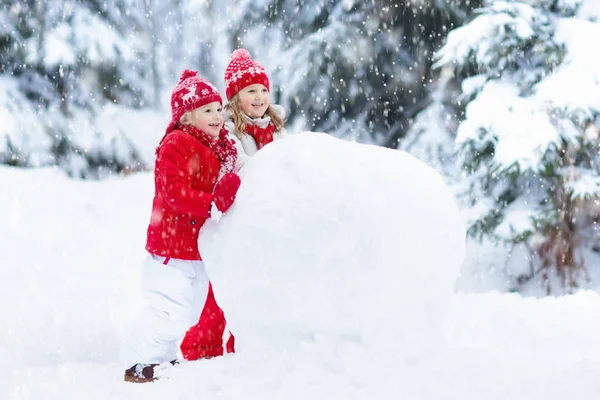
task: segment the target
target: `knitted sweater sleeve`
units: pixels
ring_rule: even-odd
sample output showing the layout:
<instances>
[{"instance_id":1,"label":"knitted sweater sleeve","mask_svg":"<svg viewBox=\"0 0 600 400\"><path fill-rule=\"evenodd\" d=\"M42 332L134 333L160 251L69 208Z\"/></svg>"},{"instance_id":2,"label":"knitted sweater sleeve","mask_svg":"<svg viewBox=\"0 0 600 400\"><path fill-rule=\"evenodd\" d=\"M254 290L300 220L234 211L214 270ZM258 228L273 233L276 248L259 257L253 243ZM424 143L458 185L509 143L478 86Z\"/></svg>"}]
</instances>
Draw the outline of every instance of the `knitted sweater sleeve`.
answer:
<instances>
[{"instance_id":1,"label":"knitted sweater sleeve","mask_svg":"<svg viewBox=\"0 0 600 400\"><path fill-rule=\"evenodd\" d=\"M177 146L177 142L167 141L160 148L157 158L155 170L156 190L159 191L165 200L176 212L193 216L198 217L206 218L210 217L210 210L213 194L197 190L192 188L192 177L188 166L191 155L187 152L183 146Z\"/></svg>"}]
</instances>

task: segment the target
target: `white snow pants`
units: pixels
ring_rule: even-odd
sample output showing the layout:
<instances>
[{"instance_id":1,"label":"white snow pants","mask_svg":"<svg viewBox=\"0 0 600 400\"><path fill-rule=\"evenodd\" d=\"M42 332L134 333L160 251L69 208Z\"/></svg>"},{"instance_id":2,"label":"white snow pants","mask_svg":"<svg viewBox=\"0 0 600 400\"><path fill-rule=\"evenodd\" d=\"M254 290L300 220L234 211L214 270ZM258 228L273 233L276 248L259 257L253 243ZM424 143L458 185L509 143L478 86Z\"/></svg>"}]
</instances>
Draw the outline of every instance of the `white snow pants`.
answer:
<instances>
[{"instance_id":1,"label":"white snow pants","mask_svg":"<svg viewBox=\"0 0 600 400\"><path fill-rule=\"evenodd\" d=\"M207 299L209 284L209 280L202 261L198 260L183 260L149 255L143 267L142 288L146 305L133 325L132 330L121 351L120 357L123 368L128 368L137 363L147 364L168 362L173 360L182 358L179 345L190 327L198 323L199 318Z\"/></svg>"}]
</instances>

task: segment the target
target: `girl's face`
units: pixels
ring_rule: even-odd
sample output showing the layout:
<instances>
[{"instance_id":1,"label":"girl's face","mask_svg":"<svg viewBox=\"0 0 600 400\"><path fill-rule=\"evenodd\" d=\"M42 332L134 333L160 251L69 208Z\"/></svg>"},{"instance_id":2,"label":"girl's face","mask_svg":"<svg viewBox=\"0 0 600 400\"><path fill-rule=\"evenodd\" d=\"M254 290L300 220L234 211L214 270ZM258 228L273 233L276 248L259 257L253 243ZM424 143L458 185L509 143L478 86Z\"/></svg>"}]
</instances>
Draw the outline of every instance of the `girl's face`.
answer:
<instances>
[{"instance_id":1,"label":"girl's face","mask_svg":"<svg viewBox=\"0 0 600 400\"><path fill-rule=\"evenodd\" d=\"M270 93L264 85L260 84L252 84L239 91L240 106L241 110L247 115L252 118L262 118L270 105Z\"/></svg>"},{"instance_id":2,"label":"girl's face","mask_svg":"<svg viewBox=\"0 0 600 400\"><path fill-rule=\"evenodd\" d=\"M224 118L222 114L222 107L220 102L213 102L191 111L190 116L189 123L193 126L214 138L218 137L224 122Z\"/></svg>"}]
</instances>

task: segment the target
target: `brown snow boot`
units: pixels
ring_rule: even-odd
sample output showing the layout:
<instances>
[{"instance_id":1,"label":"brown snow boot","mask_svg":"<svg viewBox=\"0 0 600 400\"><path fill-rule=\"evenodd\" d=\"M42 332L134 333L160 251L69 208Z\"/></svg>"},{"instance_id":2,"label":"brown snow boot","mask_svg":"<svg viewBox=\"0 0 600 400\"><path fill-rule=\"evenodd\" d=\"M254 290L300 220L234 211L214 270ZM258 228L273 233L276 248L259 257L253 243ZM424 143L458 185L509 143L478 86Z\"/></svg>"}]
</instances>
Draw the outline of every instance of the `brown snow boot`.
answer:
<instances>
[{"instance_id":1,"label":"brown snow boot","mask_svg":"<svg viewBox=\"0 0 600 400\"><path fill-rule=\"evenodd\" d=\"M138 363L133 366L125 371L124 378L124 382L145 383L152 382L158 379L155 375L155 368L161 364L142 364ZM173 365L178 364L177 360L169 362Z\"/></svg>"},{"instance_id":2,"label":"brown snow boot","mask_svg":"<svg viewBox=\"0 0 600 400\"><path fill-rule=\"evenodd\" d=\"M124 382L144 383L151 382L158 379L154 377L154 368L160 364L140 364L138 363L133 366L125 371L124 378Z\"/></svg>"}]
</instances>

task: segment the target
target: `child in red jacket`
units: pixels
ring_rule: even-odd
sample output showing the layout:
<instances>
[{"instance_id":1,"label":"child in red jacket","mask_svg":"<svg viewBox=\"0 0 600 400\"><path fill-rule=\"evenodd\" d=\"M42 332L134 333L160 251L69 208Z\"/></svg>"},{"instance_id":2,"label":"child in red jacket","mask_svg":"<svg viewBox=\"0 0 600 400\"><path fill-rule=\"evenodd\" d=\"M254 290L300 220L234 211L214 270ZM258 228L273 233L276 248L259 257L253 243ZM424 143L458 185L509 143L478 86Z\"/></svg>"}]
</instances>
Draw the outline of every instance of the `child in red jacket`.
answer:
<instances>
[{"instance_id":1,"label":"child in red jacket","mask_svg":"<svg viewBox=\"0 0 600 400\"><path fill-rule=\"evenodd\" d=\"M225 107L226 115L225 128L230 132L231 136L235 141L238 152L238 164L237 169L241 168L247 159L267 144L286 135L284 124L285 113L283 107L271 103L269 78L264 68L258 63L251 59L249 52L244 49L238 49L231 54L229 63L224 74L224 81L226 89L226 95L229 102Z\"/></svg>"},{"instance_id":2,"label":"child in red jacket","mask_svg":"<svg viewBox=\"0 0 600 400\"><path fill-rule=\"evenodd\" d=\"M140 316L131 342L122 351L122 361L126 366L125 381L146 382L156 379L154 367L180 359L193 360L218 356L234 351L234 338L228 330L223 312L217 304L198 249L198 234L206 219L211 216L211 210L217 214L227 211L233 202L241 180L234 172L237 155L236 147L223 128L222 99L215 87L192 71L185 70L171 97L172 119L157 149L155 167L155 192L147 237L146 249L150 254L143 268L143 289L147 307Z\"/></svg>"}]
</instances>

